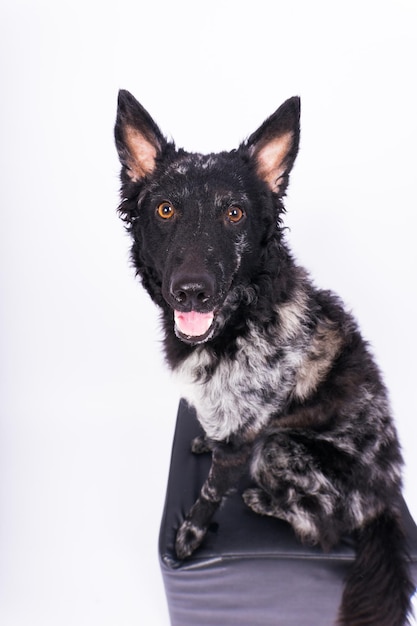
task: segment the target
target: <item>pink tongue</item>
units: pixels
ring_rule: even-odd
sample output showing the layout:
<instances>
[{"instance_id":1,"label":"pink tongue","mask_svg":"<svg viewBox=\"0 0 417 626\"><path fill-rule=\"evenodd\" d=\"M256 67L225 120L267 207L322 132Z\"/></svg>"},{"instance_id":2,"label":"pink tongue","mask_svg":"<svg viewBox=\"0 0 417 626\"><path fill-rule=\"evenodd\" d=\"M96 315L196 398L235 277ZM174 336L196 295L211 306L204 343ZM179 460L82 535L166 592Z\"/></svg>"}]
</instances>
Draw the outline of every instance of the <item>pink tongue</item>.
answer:
<instances>
[{"instance_id":1,"label":"pink tongue","mask_svg":"<svg viewBox=\"0 0 417 626\"><path fill-rule=\"evenodd\" d=\"M204 335L210 327L214 317L213 313L201 313L193 311L187 313L176 311L174 313L176 325L180 332L185 335L191 337L196 337Z\"/></svg>"}]
</instances>

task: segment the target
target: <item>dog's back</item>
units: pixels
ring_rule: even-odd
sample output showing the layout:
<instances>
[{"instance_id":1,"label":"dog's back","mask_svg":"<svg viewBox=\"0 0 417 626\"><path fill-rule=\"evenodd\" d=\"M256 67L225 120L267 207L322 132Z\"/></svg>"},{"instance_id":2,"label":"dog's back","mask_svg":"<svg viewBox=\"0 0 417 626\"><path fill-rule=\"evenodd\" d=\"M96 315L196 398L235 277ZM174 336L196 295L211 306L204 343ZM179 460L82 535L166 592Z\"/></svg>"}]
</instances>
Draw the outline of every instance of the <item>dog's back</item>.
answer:
<instances>
[{"instance_id":1,"label":"dog's back","mask_svg":"<svg viewBox=\"0 0 417 626\"><path fill-rule=\"evenodd\" d=\"M385 390L378 368L352 317L333 294L316 289L305 271L295 263L287 247L282 225L283 199L299 143L299 98L290 99L234 152L205 156L186 153L167 141L146 111L126 92L120 92L116 139L122 166L122 202L120 210L133 237L132 257L142 282L162 312L167 360L183 386L183 394L196 409L207 439L194 444L195 451L212 449L212 467L199 497L178 531L176 547L179 558L188 557L202 542L211 517L228 490L236 486L241 475L248 470L258 486L243 492L245 503L257 512L287 520L301 539L330 547L346 532L358 532L358 560L345 589L339 624L398 626L406 624L412 585L408 574L398 508L401 491L401 454Z\"/></svg>"}]
</instances>

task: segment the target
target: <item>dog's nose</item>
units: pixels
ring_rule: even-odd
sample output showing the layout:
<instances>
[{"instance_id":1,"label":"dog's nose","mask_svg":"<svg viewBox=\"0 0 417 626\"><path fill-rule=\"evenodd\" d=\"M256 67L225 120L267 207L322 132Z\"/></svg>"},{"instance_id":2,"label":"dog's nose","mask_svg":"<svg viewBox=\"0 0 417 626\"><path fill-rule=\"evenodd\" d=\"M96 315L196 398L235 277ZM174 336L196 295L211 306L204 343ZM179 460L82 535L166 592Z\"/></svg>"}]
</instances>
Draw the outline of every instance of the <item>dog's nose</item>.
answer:
<instances>
[{"instance_id":1,"label":"dog's nose","mask_svg":"<svg viewBox=\"0 0 417 626\"><path fill-rule=\"evenodd\" d=\"M200 310L203 308L207 310L213 298L215 290L214 280L209 275L199 276L180 276L173 279L171 286L171 293L174 300L183 310Z\"/></svg>"}]
</instances>

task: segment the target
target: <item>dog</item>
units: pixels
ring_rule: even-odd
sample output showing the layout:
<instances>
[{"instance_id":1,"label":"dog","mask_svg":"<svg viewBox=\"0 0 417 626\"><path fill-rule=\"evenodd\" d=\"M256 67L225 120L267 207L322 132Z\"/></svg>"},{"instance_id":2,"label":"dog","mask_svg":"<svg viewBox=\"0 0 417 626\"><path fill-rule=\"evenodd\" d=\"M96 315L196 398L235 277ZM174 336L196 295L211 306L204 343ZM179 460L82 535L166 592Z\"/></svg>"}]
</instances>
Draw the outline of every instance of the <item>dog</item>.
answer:
<instances>
[{"instance_id":1,"label":"dog","mask_svg":"<svg viewBox=\"0 0 417 626\"><path fill-rule=\"evenodd\" d=\"M201 545L214 512L246 473L254 483L242 493L245 504L258 514L276 517L289 523L300 540L331 549L346 532L356 537L356 558L345 584L338 619L339 626L402 626L410 622L412 585L400 512L403 461L386 389L380 372L355 320L334 292L317 289L306 270L296 264L285 237L283 200L300 143L300 98L290 98L235 150L206 155L187 152L166 139L150 115L128 91L119 91L115 141L121 165L121 200L119 211L133 242L131 252L134 267L150 297L160 307L166 360L182 387L182 396L194 407L205 434L192 442L193 452L212 452L212 465L198 498L177 531L175 547L178 559L186 559Z\"/></svg>"}]
</instances>

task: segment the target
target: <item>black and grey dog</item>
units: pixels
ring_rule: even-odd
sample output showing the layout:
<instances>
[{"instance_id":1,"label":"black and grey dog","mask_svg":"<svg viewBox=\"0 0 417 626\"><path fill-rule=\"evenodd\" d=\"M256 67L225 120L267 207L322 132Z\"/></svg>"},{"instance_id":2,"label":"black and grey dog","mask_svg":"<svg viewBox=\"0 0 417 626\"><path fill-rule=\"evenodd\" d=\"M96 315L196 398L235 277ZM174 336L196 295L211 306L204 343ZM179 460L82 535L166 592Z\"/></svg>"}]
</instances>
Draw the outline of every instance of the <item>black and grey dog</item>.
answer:
<instances>
[{"instance_id":1,"label":"black and grey dog","mask_svg":"<svg viewBox=\"0 0 417 626\"><path fill-rule=\"evenodd\" d=\"M166 359L182 386L183 395L194 408L206 436L193 442L194 452L212 450L212 466L199 496L177 532L176 547L178 558L185 559L202 543L213 513L246 471L257 486L242 493L245 503L258 514L273 516L289 522L301 540L331 548L345 532L357 534L357 557L345 587L339 618L339 625L402 626L408 622L412 589L399 513L402 459L383 380L355 321L332 292L316 289L305 270L295 263L283 234L283 200L299 144L299 98L289 99L234 151L207 155L188 153L166 139L148 113L129 92L120 91L115 136L121 164L122 200L119 209L133 239L132 258L142 283L162 312Z\"/></svg>"}]
</instances>

